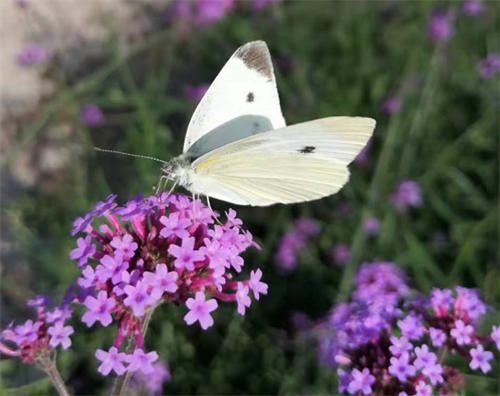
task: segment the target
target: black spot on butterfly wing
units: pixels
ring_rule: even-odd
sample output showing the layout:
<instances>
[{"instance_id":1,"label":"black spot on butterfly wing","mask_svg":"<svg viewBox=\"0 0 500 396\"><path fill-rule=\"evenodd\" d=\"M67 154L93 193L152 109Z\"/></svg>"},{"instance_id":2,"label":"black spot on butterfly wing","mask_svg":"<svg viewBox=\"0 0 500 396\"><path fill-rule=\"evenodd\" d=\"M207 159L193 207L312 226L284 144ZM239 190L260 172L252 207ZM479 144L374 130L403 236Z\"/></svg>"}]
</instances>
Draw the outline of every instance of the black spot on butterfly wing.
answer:
<instances>
[{"instance_id":1,"label":"black spot on butterfly wing","mask_svg":"<svg viewBox=\"0 0 500 396\"><path fill-rule=\"evenodd\" d=\"M243 61L243 62L249 69L254 70L268 78L271 82L273 78L273 67L269 51L267 45L262 40L248 43L241 47L236 51L235 56Z\"/></svg>"},{"instance_id":2,"label":"black spot on butterfly wing","mask_svg":"<svg viewBox=\"0 0 500 396\"><path fill-rule=\"evenodd\" d=\"M255 96L253 92L249 92L247 95L246 100L246 102L250 103L254 102L255 98Z\"/></svg>"},{"instance_id":3,"label":"black spot on butterfly wing","mask_svg":"<svg viewBox=\"0 0 500 396\"><path fill-rule=\"evenodd\" d=\"M315 152L316 148L317 147L311 146L306 146L298 150L299 153L306 154L310 154Z\"/></svg>"}]
</instances>

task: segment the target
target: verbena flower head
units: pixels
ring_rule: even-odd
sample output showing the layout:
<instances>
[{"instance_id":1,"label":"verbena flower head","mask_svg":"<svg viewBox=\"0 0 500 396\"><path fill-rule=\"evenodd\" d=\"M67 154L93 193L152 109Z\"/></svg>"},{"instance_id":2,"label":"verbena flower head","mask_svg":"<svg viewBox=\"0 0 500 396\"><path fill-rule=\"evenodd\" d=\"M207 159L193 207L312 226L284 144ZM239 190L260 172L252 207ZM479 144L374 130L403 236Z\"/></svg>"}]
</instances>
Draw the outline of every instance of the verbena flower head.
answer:
<instances>
[{"instance_id":1,"label":"verbena flower head","mask_svg":"<svg viewBox=\"0 0 500 396\"><path fill-rule=\"evenodd\" d=\"M480 14L484 11L484 6L482 2L481 1L473 0L466 0L462 6L463 13L469 16L476 16Z\"/></svg>"},{"instance_id":2,"label":"verbena flower head","mask_svg":"<svg viewBox=\"0 0 500 396\"><path fill-rule=\"evenodd\" d=\"M500 54L493 53L490 54L484 59L479 62L477 66L477 69L480 75L484 79L490 79L499 72L500 68Z\"/></svg>"},{"instance_id":3,"label":"verbena flower head","mask_svg":"<svg viewBox=\"0 0 500 396\"><path fill-rule=\"evenodd\" d=\"M150 310L164 302L185 306L185 321L189 326L198 323L204 331L214 324L214 312L219 306L218 301L234 302L241 316L251 304L251 294L256 299L267 292L268 287L262 280L262 270L251 271L250 279L237 281L232 278L243 270L244 261L241 255L250 246L258 247L250 233L241 228L242 223L233 209L227 213L227 222L223 225L216 225L218 214L214 213L199 200L193 201L185 196L162 193L151 197L132 199L119 208L114 202L116 196L112 195L95 206L95 210L74 221L72 234L78 236L76 249L71 251L70 258L78 262L81 274L77 281L80 291L73 301L87 308L81 320L89 327L99 324L105 327L115 325L118 331L112 349L97 351L96 356L101 362L99 372L104 375L114 372L119 375L128 370L134 372L140 369L146 374L153 372L154 364L158 356L154 351L148 352L143 349L144 342L140 329L141 321ZM120 351L124 338L133 338L138 347L133 355L126 355Z\"/></svg>"},{"instance_id":4,"label":"verbena flower head","mask_svg":"<svg viewBox=\"0 0 500 396\"><path fill-rule=\"evenodd\" d=\"M375 235L379 233L381 226L379 220L374 217L368 217L364 222L363 226L366 234L369 235Z\"/></svg>"},{"instance_id":5,"label":"verbena flower head","mask_svg":"<svg viewBox=\"0 0 500 396\"><path fill-rule=\"evenodd\" d=\"M422 204L422 195L421 190L417 182L409 180L406 180L399 184L395 193L390 198L392 204L396 210L400 213L404 213L411 207L420 207Z\"/></svg>"},{"instance_id":6,"label":"verbena flower head","mask_svg":"<svg viewBox=\"0 0 500 396\"><path fill-rule=\"evenodd\" d=\"M196 4L197 8L197 20L200 25L210 25L215 23L221 20L227 13L231 12L235 4L234 0L198 0Z\"/></svg>"},{"instance_id":7,"label":"verbena flower head","mask_svg":"<svg viewBox=\"0 0 500 396\"><path fill-rule=\"evenodd\" d=\"M453 27L451 21L451 16L444 12L436 12L431 15L428 25L428 32L429 36L434 43L443 42L447 42L453 37L454 33Z\"/></svg>"},{"instance_id":8,"label":"verbena flower head","mask_svg":"<svg viewBox=\"0 0 500 396\"><path fill-rule=\"evenodd\" d=\"M171 380L171 376L169 371L167 365L157 360L156 362L151 364L153 371L145 374L141 370L134 372L131 382L131 390L140 395L145 394L154 396L163 394L163 384Z\"/></svg>"},{"instance_id":9,"label":"verbena flower head","mask_svg":"<svg viewBox=\"0 0 500 396\"><path fill-rule=\"evenodd\" d=\"M446 354L450 353L465 360L471 369L486 374L491 371L491 362L494 357L491 348L500 346L500 327L493 326L490 336L479 334L479 324L486 311L486 307L475 290L459 287L454 290L434 289L429 296L410 296L403 273L391 263L365 263L356 276L356 287L351 303L338 305L322 324L315 329L319 338L320 356L322 362L336 367L339 381L338 393L357 395L436 395L459 394L465 385L465 376L455 368L447 366Z\"/></svg>"},{"instance_id":10,"label":"verbena flower head","mask_svg":"<svg viewBox=\"0 0 500 396\"><path fill-rule=\"evenodd\" d=\"M399 113L401 109L401 103L398 99L394 98L389 98L383 103L382 107L382 111L385 113L390 115Z\"/></svg>"},{"instance_id":11,"label":"verbena flower head","mask_svg":"<svg viewBox=\"0 0 500 396\"><path fill-rule=\"evenodd\" d=\"M29 44L22 48L17 57L17 61L20 66L29 66L44 63L48 58L48 52L42 46L35 44Z\"/></svg>"},{"instance_id":12,"label":"verbena flower head","mask_svg":"<svg viewBox=\"0 0 500 396\"><path fill-rule=\"evenodd\" d=\"M278 250L275 255L275 263L280 270L287 272L291 272L296 268L298 256L306 244L309 238L318 234L320 230L319 224L311 219L301 218L296 220L294 228L283 236L280 241Z\"/></svg>"},{"instance_id":13,"label":"verbena flower head","mask_svg":"<svg viewBox=\"0 0 500 396\"><path fill-rule=\"evenodd\" d=\"M35 299L29 301L27 305L37 310L37 316L36 320L27 320L24 324L16 325L11 325L0 334L0 352L12 356L20 357L24 363L31 363L40 358L50 356L56 348L68 349L72 343L70 338L74 331L72 326L66 324L66 321L71 318L71 311L68 306L64 306L48 309L46 303L46 299L40 296Z\"/></svg>"},{"instance_id":14,"label":"verbena flower head","mask_svg":"<svg viewBox=\"0 0 500 396\"><path fill-rule=\"evenodd\" d=\"M350 256L350 251L349 247L343 244L338 244L334 247L333 252L333 256L336 264L343 265L347 264L349 262Z\"/></svg>"},{"instance_id":15,"label":"verbena flower head","mask_svg":"<svg viewBox=\"0 0 500 396\"><path fill-rule=\"evenodd\" d=\"M102 110L95 104L87 104L82 108L80 116L81 120L83 124L89 127L95 127L101 125L103 122L104 118Z\"/></svg>"}]
</instances>

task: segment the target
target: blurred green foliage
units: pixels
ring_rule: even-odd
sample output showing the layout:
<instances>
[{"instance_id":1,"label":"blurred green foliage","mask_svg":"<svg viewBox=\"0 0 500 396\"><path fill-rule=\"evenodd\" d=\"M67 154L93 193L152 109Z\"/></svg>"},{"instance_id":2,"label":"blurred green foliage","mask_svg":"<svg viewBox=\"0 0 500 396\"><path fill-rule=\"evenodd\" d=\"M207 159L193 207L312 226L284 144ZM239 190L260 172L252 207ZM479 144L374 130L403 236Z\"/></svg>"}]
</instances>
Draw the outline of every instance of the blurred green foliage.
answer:
<instances>
[{"instance_id":1,"label":"blurred green foliage","mask_svg":"<svg viewBox=\"0 0 500 396\"><path fill-rule=\"evenodd\" d=\"M475 70L478 61L499 47L499 3L488 2L489 12L479 17L458 16L454 22L455 36L447 43L433 45L425 31L430 13L438 7L457 11L460 2L284 1L260 13L252 12L248 4L238 4L238 10L210 28L182 33L178 24L164 26L124 54L114 39L106 43L107 57L91 67L83 65L77 76L65 76L56 61L48 76L61 88L57 96L46 103L32 123L19 131L17 144L3 160L4 173L16 157L60 124L70 124L86 149L84 156L77 156L62 176L62 182L47 190L23 191L15 200L1 205L4 229L14 243L16 254L14 264L3 268L2 291L3 325L31 314L23 304L36 293L50 294L57 302L79 271L67 255L76 242L69 234L72 221L112 191L122 203L138 193L149 194L159 172L158 163L132 158L97 154L92 149L92 145L168 159L181 151L183 135L194 108L183 96L183 87L212 81L234 50L247 41L265 39L274 58L288 65L275 68L283 109L288 124L334 115L358 115L376 118L378 123L369 153L369 167L353 164L351 181L338 195L312 203L264 208L236 208L241 219L264 249L246 253L246 270L261 266L270 294L251 308L245 318L236 315L234 307L223 307L215 314L215 326L206 332L183 323L184 308L163 306L155 312L146 347L157 350L170 367L173 380L164 387L165 394L336 394L335 376L330 369L318 366L313 348L290 323L294 312L303 312L316 321L325 315L336 301L347 299L356 270L363 261L392 260L406 270L414 287L426 293L433 287L469 286L479 288L492 308L492 321L498 320L499 282L498 255L499 105L498 79L483 81ZM104 394L112 381L97 374L94 350L113 343L113 329L86 328L78 321L79 311L73 318L76 333L71 350L59 353L58 360L63 376L77 394ZM297 270L286 276L276 269L273 257L280 238L300 215L320 221L322 233L303 250ZM1 361L1 394L52 394L50 383L36 370L12 360ZM396 215L387 199L400 180L414 179L422 186L424 205L405 216ZM468 394L498 394L498 377L495 372L479 377L470 372ZM106 121L100 128L88 129L79 123L79 110L84 103L95 103L103 109ZM350 246L352 258L346 269L334 265L330 251L337 242ZM383 224L380 235L368 239L362 229L363 218L375 215ZM401 112L390 116L381 112L383 102L392 95L402 102ZM352 212L341 217L336 209L347 200L352 206ZM216 210L227 211L228 204L215 202ZM437 232L445 236L443 244L434 243Z\"/></svg>"}]
</instances>

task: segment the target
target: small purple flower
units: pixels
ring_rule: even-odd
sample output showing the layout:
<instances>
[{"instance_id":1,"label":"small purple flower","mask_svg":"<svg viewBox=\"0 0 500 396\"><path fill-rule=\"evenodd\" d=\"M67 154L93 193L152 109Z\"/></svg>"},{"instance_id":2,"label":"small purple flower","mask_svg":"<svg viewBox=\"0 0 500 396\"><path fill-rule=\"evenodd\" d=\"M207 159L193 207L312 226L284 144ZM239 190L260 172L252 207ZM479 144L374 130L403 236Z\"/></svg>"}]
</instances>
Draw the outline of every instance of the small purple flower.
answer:
<instances>
[{"instance_id":1,"label":"small purple flower","mask_svg":"<svg viewBox=\"0 0 500 396\"><path fill-rule=\"evenodd\" d=\"M366 219L363 226L366 234L369 235L375 235L379 233L380 229L380 223L376 218L372 217Z\"/></svg>"},{"instance_id":2,"label":"small purple flower","mask_svg":"<svg viewBox=\"0 0 500 396\"><path fill-rule=\"evenodd\" d=\"M237 212L235 210L231 209L230 208L228 212L225 212L227 220L226 225L230 227L239 227L243 224L242 220L236 217L237 216Z\"/></svg>"},{"instance_id":3,"label":"small purple flower","mask_svg":"<svg viewBox=\"0 0 500 396\"><path fill-rule=\"evenodd\" d=\"M71 339L68 337L74 333L73 326L64 326L63 322L58 322L53 326L48 328L48 333L50 336L50 340L49 344L54 348L58 345L62 345L62 348L65 349L69 348L71 345Z\"/></svg>"},{"instance_id":4,"label":"small purple flower","mask_svg":"<svg viewBox=\"0 0 500 396\"><path fill-rule=\"evenodd\" d=\"M200 291L195 294L195 299L189 298L186 302L186 306L191 310L185 315L184 320L188 325L191 325L198 320L203 330L205 330L213 325L214 321L210 314L212 312L216 310L218 306L216 299L205 300L205 294Z\"/></svg>"},{"instance_id":5,"label":"small purple flower","mask_svg":"<svg viewBox=\"0 0 500 396\"><path fill-rule=\"evenodd\" d=\"M91 243L92 239L90 235L89 235L84 238L78 238L77 243L77 248L73 249L70 253L70 260L78 260L78 267L80 268L88 263L88 258L92 256L96 251L96 245Z\"/></svg>"},{"instance_id":6,"label":"small purple flower","mask_svg":"<svg viewBox=\"0 0 500 396\"><path fill-rule=\"evenodd\" d=\"M496 343L497 349L499 349L500 351L500 327L498 326L492 326L491 339Z\"/></svg>"},{"instance_id":7,"label":"small purple flower","mask_svg":"<svg viewBox=\"0 0 500 396\"><path fill-rule=\"evenodd\" d=\"M482 2L475 0L466 0L462 6L463 13L469 16L476 16L483 12L484 11L484 7L482 3Z\"/></svg>"},{"instance_id":8,"label":"small purple flower","mask_svg":"<svg viewBox=\"0 0 500 396\"><path fill-rule=\"evenodd\" d=\"M146 375L141 371L136 372L132 378L132 385L134 390L137 388L144 388L149 392L146 394L153 395L161 395L163 388L163 383L169 381L171 378L171 376L167 366L163 363L159 361L153 364L152 363L153 371ZM133 392L134 394L143 394L139 392Z\"/></svg>"},{"instance_id":9,"label":"small purple flower","mask_svg":"<svg viewBox=\"0 0 500 396\"><path fill-rule=\"evenodd\" d=\"M431 328L429 330L429 334L431 339L432 345L435 347L441 347L446 341L446 335L441 329Z\"/></svg>"},{"instance_id":10,"label":"small purple flower","mask_svg":"<svg viewBox=\"0 0 500 396\"><path fill-rule=\"evenodd\" d=\"M110 244L120 256L122 255L130 258L134 257L136 251L138 247L137 243L133 241L133 237L129 234L125 234L121 239L118 237L114 237Z\"/></svg>"},{"instance_id":11,"label":"small purple flower","mask_svg":"<svg viewBox=\"0 0 500 396\"><path fill-rule=\"evenodd\" d=\"M436 385L444 382L444 379L442 375L443 371L442 365L438 364L434 364L432 365L428 365L423 368L422 373L431 381L432 385Z\"/></svg>"},{"instance_id":12,"label":"small purple flower","mask_svg":"<svg viewBox=\"0 0 500 396\"><path fill-rule=\"evenodd\" d=\"M338 389L339 393L343 393L344 391L348 389L349 385L352 380L351 372L347 372L340 368L337 371L338 376L339 380L339 385Z\"/></svg>"},{"instance_id":13,"label":"small purple flower","mask_svg":"<svg viewBox=\"0 0 500 396\"><path fill-rule=\"evenodd\" d=\"M255 300L259 300L259 296L260 294L267 295L268 289L268 285L265 283L260 281L260 280L262 276L262 272L259 268L257 271L251 271L250 275L250 279L248 283L248 285L253 292Z\"/></svg>"},{"instance_id":14,"label":"small purple flower","mask_svg":"<svg viewBox=\"0 0 500 396\"><path fill-rule=\"evenodd\" d=\"M191 2L187 0L175 0L172 4L169 10L168 15L168 19L174 22L178 20L181 21L186 21L191 19L192 15Z\"/></svg>"},{"instance_id":15,"label":"small purple flower","mask_svg":"<svg viewBox=\"0 0 500 396\"><path fill-rule=\"evenodd\" d=\"M365 395L369 395L372 391L371 385L376 381L375 377L371 374L369 368L365 368L361 371L357 369L352 369L351 374L352 378L349 384L348 389L349 393L354 394L360 391Z\"/></svg>"},{"instance_id":16,"label":"small purple flower","mask_svg":"<svg viewBox=\"0 0 500 396\"><path fill-rule=\"evenodd\" d=\"M269 7L273 4L278 2L282 0L253 0L252 4L252 8L257 11L261 11Z\"/></svg>"},{"instance_id":17,"label":"small purple flower","mask_svg":"<svg viewBox=\"0 0 500 396\"><path fill-rule=\"evenodd\" d=\"M49 301L48 302L48 297L43 295L37 295L35 298L27 301L27 306L34 308L46 307Z\"/></svg>"},{"instance_id":18,"label":"small purple flower","mask_svg":"<svg viewBox=\"0 0 500 396\"><path fill-rule=\"evenodd\" d=\"M93 220L93 216L91 212L87 212L83 218L82 217L78 217L74 220L73 225L73 229L71 233L71 237L75 235L79 232L86 232L87 228L88 227L89 227Z\"/></svg>"},{"instance_id":19,"label":"small purple flower","mask_svg":"<svg viewBox=\"0 0 500 396\"><path fill-rule=\"evenodd\" d=\"M424 382L425 381L420 381L417 385L415 389L416 391L415 396L432 396L432 387Z\"/></svg>"},{"instance_id":20,"label":"small purple flower","mask_svg":"<svg viewBox=\"0 0 500 396\"><path fill-rule=\"evenodd\" d=\"M170 214L168 218L165 216L160 217L160 221L164 226L160 232L160 235L165 238L167 238L174 235L181 239L189 237L189 232L185 229L192 224L190 220L185 218L179 219L180 212L175 212Z\"/></svg>"},{"instance_id":21,"label":"small purple flower","mask_svg":"<svg viewBox=\"0 0 500 396\"><path fill-rule=\"evenodd\" d=\"M451 337L455 339L458 345L469 345L471 342L471 334L475 331L471 325L467 325L461 320L457 320L455 323L455 327L450 332Z\"/></svg>"},{"instance_id":22,"label":"small purple flower","mask_svg":"<svg viewBox=\"0 0 500 396\"><path fill-rule=\"evenodd\" d=\"M492 77L499 72L500 68L500 54L493 53L490 54L484 59L479 62L477 66L477 69L481 77L486 80Z\"/></svg>"},{"instance_id":23,"label":"small purple flower","mask_svg":"<svg viewBox=\"0 0 500 396\"><path fill-rule=\"evenodd\" d=\"M38 337L38 331L41 323L35 323L31 320L27 320L24 325L20 325L16 326L14 330L16 335L16 342L18 346L25 342L35 342Z\"/></svg>"},{"instance_id":24,"label":"small purple flower","mask_svg":"<svg viewBox=\"0 0 500 396\"><path fill-rule=\"evenodd\" d=\"M397 322L398 327L401 329L403 336L404 336L411 340L417 340L421 338L423 334L423 330L422 325L420 321L417 317L411 315Z\"/></svg>"},{"instance_id":25,"label":"small purple flower","mask_svg":"<svg viewBox=\"0 0 500 396\"><path fill-rule=\"evenodd\" d=\"M391 341L391 345L389 349L392 355L396 357L401 355L401 354L409 352L413 349L413 345L409 342L407 338L405 337L398 338L394 336L391 336L390 341Z\"/></svg>"},{"instance_id":26,"label":"small purple flower","mask_svg":"<svg viewBox=\"0 0 500 396\"><path fill-rule=\"evenodd\" d=\"M389 373L398 378L399 382L406 382L407 377L411 377L415 376L416 372L416 368L408 362L410 358L408 353L404 353L399 357L392 357L390 360L391 365L389 367Z\"/></svg>"},{"instance_id":27,"label":"small purple flower","mask_svg":"<svg viewBox=\"0 0 500 396\"><path fill-rule=\"evenodd\" d=\"M61 322L62 324L63 322L71 317L71 309L67 306L65 306L61 308L57 307L52 310L53 311L48 311L46 315L46 322L49 323Z\"/></svg>"},{"instance_id":28,"label":"small purple flower","mask_svg":"<svg viewBox=\"0 0 500 396\"><path fill-rule=\"evenodd\" d=\"M172 245L169 247L168 252L169 253L176 258L174 264L176 268L185 268L190 271L194 270L194 263L196 262L203 261L205 257L203 253L199 251L195 251L194 248L195 239L196 238L192 237L182 239L182 246Z\"/></svg>"},{"instance_id":29,"label":"small purple flower","mask_svg":"<svg viewBox=\"0 0 500 396\"><path fill-rule=\"evenodd\" d=\"M184 88L184 94L187 99L191 104L196 105L199 103L204 96L208 90L210 86L210 84L202 84L194 86L189 86L189 85Z\"/></svg>"},{"instance_id":30,"label":"small purple flower","mask_svg":"<svg viewBox=\"0 0 500 396\"><path fill-rule=\"evenodd\" d=\"M242 282L238 282L238 287L236 295L236 299L238 307L237 310L240 315L244 315L245 313L246 307L250 307L251 303L251 299L248 295L249 291L249 287L244 285Z\"/></svg>"},{"instance_id":31,"label":"small purple flower","mask_svg":"<svg viewBox=\"0 0 500 396\"><path fill-rule=\"evenodd\" d=\"M95 205L95 209L93 213L94 217L99 217L104 215L114 209L117 205L114 201L118 195L114 194L110 194L106 199L105 201L100 201Z\"/></svg>"},{"instance_id":32,"label":"small purple flower","mask_svg":"<svg viewBox=\"0 0 500 396\"><path fill-rule=\"evenodd\" d=\"M96 358L102 362L98 369L98 370L102 375L106 376L113 370L117 375L121 375L125 373L126 369L123 363L126 361L127 355L118 351L117 347L111 347L108 352L98 349L95 354Z\"/></svg>"},{"instance_id":33,"label":"small purple flower","mask_svg":"<svg viewBox=\"0 0 500 396\"><path fill-rule=\"evenodd\" d=\"M48 58L48 53L44 48L39 45L35 44L30 44L22 48L17 57L18 64L21 66L29 66L44 63Z\"/></svg>"},{"instance_id":34,"label":"small purple flower","mask_svg":"<svg viewBox=\"0 0 500 396\"><path fill-rule=\"evenodd\" d=\"M422 369L429 366L434 366L437 362L437 356L432 352L430 352L428 346L424 344L420 347L416 347L415 350L416 358L413 364L418 369Z\"/></svg>"},{"instance_id":35,"label":"small purple flower","mask_svg":"<svg viewBox=\"0 0 500 396\"><path fill-rule=\"evenodd\" d=\"M400 112L401 108L401 102L397 99L393 98L389 98L383 103L382 107L382 111L387 114L396 114Z\"/></svg>"},{"instance_id":36,"label":"small purple flower","mask_svg":"<svg viewBox=\"0 0 500 396\"><path fill-rule=\"evenodd\" d=\"M443 289L443 290L435 288L432 290L431 297L431 305L445 309L443 310L448 310L448 309L454 302L454 300L452 296L452 291L448 289Z\"/></svg>"},{"instance_id":37,"label":"small purple flower","mask_svg":"<svg viewBox=\"0 0 500 396\"><path fill-rule=\"evenodd\" d=\"M90 328L96 321L100 321L103 326L106 327L112 322L111 312L116 305L116 301L112 298L108 298L107 291L102 290L98 293L97 300L94 296L89 296L85 299L84 304L89 310L83 315L82 320Z\"/></svg>"},{"instance_id":38,"label":"small purple flower","mask_svg":"<svg viewBox=\"0 0 500 396\"><path fill-rule=\"evenodd\" d=\"M338 264L344 265L348 263L350 258L350 250L346 245L342 244L337 244L334 249L333 253L335 262Z\"/></svg>"},{"instance_id":39,"label":"small purple flower","mask_svg":"<svg viewBox=\"0 0 500 396\"><path fill-rule=\"evenodd\" d=\"M100 261L101 265L96 266L95 274L101 282L105 282L109 279L111 279L113 284L120 283L123 279L123 272L127 270L129 266L128 262L123 261L123 256L120 254L116 254L114 257L107 255L103 257Z\"/></svg>"},{"instance_id":40,"label":"small purple flower","mask_svg":"<svg viewBox=\"0 0 500 396\"><path fill-rule=\"evenodd\" d=\"M153 351L146 354L143 349L136 348L132 355L127 355L127 361L129 364L126 370L130 372L135 372L140 370L145 374L151 374L154 370L153 364L158 358L157 352Z\"/></svg>"},{"instance_id":41,"label":"small purple flower","mask_svg":"<svg viewBox=\"0 0 500 396\"><path fill-rule=\"evenodd\" d=\"M155 273L150 272L146 272L142 275L147 283L154 288L158 289L159 293L162 294L166 291L170 293L173 293L177 291L178 287L176 283L178 276L177 272L173 271L169 272L166 264L160 263L155 266Z\"/></svg>"},{"instance_id":42,"label":"small purple flower","mask_svg":"<svg viewBox=\"0 0 500 396\"><path fill-rule=\"evenodd\" d=\"M401 213L404 213L408 207L420 207L422 204L422 196L421 191L419 185L414 181L408 180L401 183L398 187L395 193L390 198L393 205L396 210Z\"/></svg>"},{"instance_id":43,"label":"small purple flower","mask_svg":"<svg viewBox=\"0 0 500 396\"><path fill-rule=\"evenodd\" d=\"M454 33L450 18L446 13L440 12L435 12L431 17L428 26L428 33L431 39L435 43L442 42L446 42L450 40Z\"/></svg>"},{"instance_id":44,"label":"small purple flower","mask_svg":"<svg viewBox=\"0 0 500 396\"><path fill-rule=\"evenodd\" d=\"M146 307L154 305L158 300L160 296L159 294L150 295L148 292L148 283L140 281L134 286L129 284L124 287L124 290L128 297L124 301L124 305L132 308L133 313L136 317L140 317L144 316Z\"/></svg>"},{"instance_id":45,"label":"small purple flower","mask_svg":"<svg viewBox=\"0 0 500 396\"><path fill-rule=\"evenodd\" d=\"M470 354L472 359L470 363L470 368L473 370L481 369L484 374L488 373L491 369L491 365L488 362L493 359L493 353L489 351L485 351L482 345L478 345L477 347L470 350Z\"/></svg>"},{"instance_id":46,"label":"small purple flower","mask_svg":"<svg viewBox=\"0 0 500 396\"><path fill-rule=\"evenodd\" d=\"M114 213L117 215L121 216L122 220L128 221L135 217L144 216L153 212L150 209L144 205L144 202L138 204L138 200L130 200L122 207L117 208Z\"/></svg>"},{"instance_id":47,"label":"small purple flower","mask_svg":"<svg viewBox=\"0 0 500 396\"><path fill-rule=\"evenodd\" d=\"M228 13L233 9L234 5L234 0L197 0L197 9L198 13L197 18L198 22L202 25L209 25L215 23L219 21Z\"/></svg>"},{"instance_id":48,"label":"small purple flower","mask_svg":"<svg viewBox=\"0 0 500 396\"><path fill-rule=\"evenodd\" d=\"M81 122L85 125L89 127L95 127L101 125L103 122L104 118L102 110L97 105L93 104L87 104L82 108L80 116Z\"/></svg>"}]
</instances>

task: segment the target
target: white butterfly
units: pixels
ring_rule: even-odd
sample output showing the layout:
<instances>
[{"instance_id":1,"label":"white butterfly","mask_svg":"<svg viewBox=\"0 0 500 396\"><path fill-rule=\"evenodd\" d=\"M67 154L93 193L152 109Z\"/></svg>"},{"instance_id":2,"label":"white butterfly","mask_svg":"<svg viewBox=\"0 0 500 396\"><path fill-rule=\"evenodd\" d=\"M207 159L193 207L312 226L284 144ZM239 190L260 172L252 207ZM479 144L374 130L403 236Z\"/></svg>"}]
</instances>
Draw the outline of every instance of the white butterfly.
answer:
<instances>
[{"instance_id":1,"label":"white butterfly","mask_svg":"<svg viewBox=\"0 0 500 396\"><path fill-rule=\"evenodd\" d=\"M203 195L240 205L266 206L278 203L284 204L310 201L334 194L349 180L348 166L366 144L374 130L376 120L359 117L329 117L287 127L281 111L271 57L266 44L262 40L245 44L236 51L223 68L197 107L189 124L185 139L183 154L163 165L164 178L172 180L196 195Z\"/></svg>"}]
</instances>

